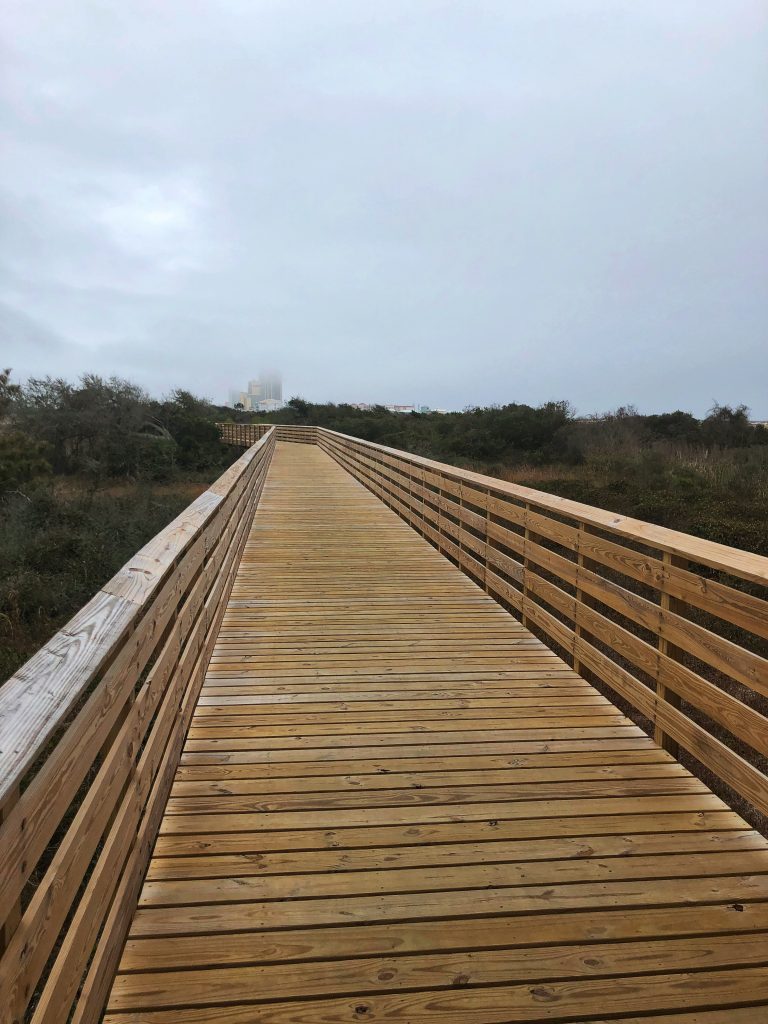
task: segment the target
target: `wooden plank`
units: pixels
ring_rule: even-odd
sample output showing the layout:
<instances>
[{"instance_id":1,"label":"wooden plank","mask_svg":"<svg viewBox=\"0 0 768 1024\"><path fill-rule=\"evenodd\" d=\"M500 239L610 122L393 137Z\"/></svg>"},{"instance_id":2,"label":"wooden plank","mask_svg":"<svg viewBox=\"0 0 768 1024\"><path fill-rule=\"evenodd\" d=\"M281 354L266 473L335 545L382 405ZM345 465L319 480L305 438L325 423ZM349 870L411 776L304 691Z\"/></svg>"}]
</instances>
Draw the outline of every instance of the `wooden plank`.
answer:
<instances>
[{"instance_id":1,"label":"wooden plank","mask_svg":"<svg viewBox=\"0 0 768 1024\"><path fill-rule=\"evenodd\" d=\"M495 736L474 742L471 747L461 742L462 734L457 734L460 741L447 743L416 743L385 747L361 745L357 747L307 747L241 751L183 752L180 764L182 768L188 766L231 766L233 775L241 774L241 766L252 766L244 771L246 775L258 774L252 765L294 765L304 762L328 764L341 761L347 764L375 759L385 764L385 770L392 770L387 762L404 758L430 758L442 756L471 756L475 754L488 754L511 757L514 762L520 756L546 755L552 753L590 753L600 757L601 753L617 751L632 752L651 749L648 739L643 734L609 738L577 738L573 740L540 740L504 741Z\"/></svg>"},{"instance_id":2,"label":"wooden plank","mask_svg":"<svg viewBox=\"0 0 768 1024\"><path fill-rule=\"evenodd\" d=\"M504 579L516 559L476 544L473 533L496 497L389 452L365 453L366 490L323 452L320 445L278 445L174 780L111 996L108 1022L364 1020L574 1021L675 1014L700 1005L707 1012L768 1005L768 992L745 996L746 987L768 964L768 842L426 543L432 541L492 587L510 587L509 599L573 653L579 643L597 653L585 626L580 637L541 600L559 589L529 566L526 595ZM569 523L541 524L539 505L518 512L535 545L537 525L568 541ZM653 712L654 692L627 673L626 688Z\"/></svg>"},{"instance_id":3,"label":"wooden plank","mask_svg":"<svg viewBox=\"0 0 768 1024\"><path fill-rule=\"evenodd\" d=\"M538 509L588 524L603 531L647 545L762 585L768 584L768 558L695 537L546 493L454 467L359 439L351 439L324 428L322 432L325 438L340 439L341 444L356 450L376 451L392 455L412 466L432 470L435 476L489 491L503 501L529 503Z\"/></svg>"},{"instance_id":4,"label":"wooden plank","mask_svg":"<svg viewBox=\"0 0 768 1024\"><path fill-rule=\"evenodd\" d=\"M461 983L440 990L371 995L352 1006L348 997L274 1003L259 1012L259 1020L267 1024L314 1024L319 1020L333 1024L357 1019L385 1020L400 1024L438 1021L442 1024L502 1024L580 1019L589 1020L636 1012L738 1006L768 1001L768 967L627 976L620 978L559 981L535 984L466 987ZM191 1024L254 1024L253 1004L183 1010L183 1020ZM139 1024L169 1024L180 1020L177 1010L107 1015L105 1024Z\"/></svg>"},{"instance_id":5,"label":"wooden plank","mask_svg":"<svg viewBox=\"0 0 768 1024\"><path fill-rule=\"evenodd\" d=\"M183 696L193 709L198 692L190 694L187 662L207 660L211 649L202 650L202 635L219 625L213 613L225 583L225 552L240 553L234 538L244 538L244 526L260 492L274 441L269 437L245 455L195 503L147 545L103 588L98 597L0 692L2 726L14 740L13 748L2 746L3 786L25 771L56 730L66 725L14 806L9 808L0 832L0 906L11 906L57 828L56 845L8 939L0 974L0 1002L13 1019L22 1019L33 996L37 999L30 1020L66 1020L102 922L119 885L144 800L157 776L159 755L171 734L170 785L185 731L175 712ZM105 943L122 944L118 930L104 936ZM47 671L49 654L58 658L58 669ZM115 618L103 617L98 609L118 609ZM102 1012L105 993L91 1011ZM46 963L58 942L53 965ZM18 686L31 680L25 695ZM76 793L87 776L88 787Z\"/></svg>"},{"instance_id":6,"label":"wooden plank","mask_svg":"<svg viewBox=\"0 0 768 1024\"><path fill-rule=\"evenodd\" d=\"M209 797L275 793L338 792L348 789L356 792L380 789L400 789L448 787L479 785L526 785L553 783L631 779L686 778L689 774L679 765L662 762L612 765L608 764L548 767L542 769L497 767L483 759L468 759L470 764L457 767L449 760L438 761L438 765L416 761L411 763L410 769L399 762L386 771L375 770L365 774L309 774L264 778L264 772L250 779L223 776L209 781L193 781L177 776L172 797Z\"/></svg>"},{"instance_id":7,"label":"wooden plank","mask_svg":"<svg viewBox=\"0 0 768 1024\"><path fill-rule=\"evenodd\" d=\"M521 769L580 770L594 765L608 771L614 766L669 763L659 750L645 748L622 750L597 749L562 753L522 754L507 756L498 753L484 754L480 751L470 751L446 747L431 756L398 758L394 765L382 758L363 758L351 762L346 759L248 764L180 765L176 777L180 793L186 784L207 780L257 780L266 787L282 784L281 779L299 777L309 786L313 780L324 777L345 777L351 770L357 775L386 775L395 772L424 773L426 777L437 771L517 768Z\"/></svg>"},{"instance_id":8,"label":"wooden plank","mask_svg":"<svg viewBox=\"0 0 768 1024\"><path fill-rule=\"evenodd\" d=\"M422 865L415 868L387 866L386 870L331 871L297 875L252 875L174 880L149 880L145 882L139 904L140 908L202 906L237 902L363 896L371 894L395 894L437 892L467 889L497 889L518 886L558 885L596 881L610 883L618 880L696 878L728 875L737 864L740 870L757 876L768 875L768 850L741 851L737 859L729 850L725 852L602 858L586 857L574 861L562 860L519 863L514 862Z\"/></svg>"},{"instance_id":9,"label":"wooden plank","mask_svg":"<svg viewBox=\"0 0 768 1024\"><path fill-rule=\"evenodd\" d=\"M727 943L713 944L708 937L617 943L602 943L483 951L482 958L468 957L465 952L402 957L347 959L339 971L326 962L267 966L255 965L194 971L120 975L116 980L111 999L111 1009L128 1011L150 1005L156 1008L206 1006L252 1001L257 993L280 992L282 999L336 996L347 993L356 997L414 989L454 987L458 975L466 986L559 981L565 978L614 977L666 971L671 961L682 971L763 965L766 957L766 933L733 935Z\"/></svg>"},{"instance_id":10,"label":"wooden plank","mask_svg":"<svg viewBox=\"0 0 768 1024\"><path fill-rule=\"evenodd\" d=\"M181 879L224 878L317 872L335 872L401 868L406 867L491 863L510 863L516 865L533 860L566 860L603 857L623 858L653 854L670 854L670 824L664 833L570 836L560 838L495 840L419 844L396 847L369 846L356 848L345 845L343 836L339 837L337 848L323 850L269 851L223 854L213 848L209 855L154 858L147 877L151 881ZM675 832L674 846L678 853L712 852L727 853L742 850L765 850L763 836L745 829L719 832Z\"/></svg>"},{"instance_id":11,"label":"wooden plank","mask_svg":"<svg viewBox=\"0 0 768 1024\"><path fill-rule=\"evenodd\" d=\"M629 832L658 833L683 831L708 832L748 829L744 821L717 801L702 807L698 797L667 797L634 799L631 806L653 803L653 809L633 813L626 801L619 803L615 801L571 815L497 818L487 814L448 815L446 820L348 824L344 826L298 827L273 831L256 828L255 823L239 832L194 832L182 834L160 834L156 840L155 857L207 854L255 853L272 851L345 849L376 847L508 839L513 840L562 837L580 837L594 834L613 835Z\"/></svg>"},{"instance_id":12,"label":"wooden plank","mask_svg":"<svg viewBox=\"0 0 768 1024\"><path fill-rule=\"evenodd\" d=\"M183 650L177 655L174 673L137 766L132 786L127 789L113 828L103 843L99 859L68 930L37 1007L35 1016L49 1021L65 1016L102 921L109 908L108 895L119 879L130 880L128 869L132 857L143 852L140 844L133 851L127 840L139 830L139 821L153 790L160 792L164 803L181 744L195 701L223 607L221 602L223 582L228 578L227 569L239 554L245 533L245 521L227 539L225 530L220 543L208 562L209 573L200 576L176 619L177 636L186 637ZM17 984L31 969L35 956L44 959L45 948L30 942L30 931L27 925L27 944L20 953L21 970L17 975ZM50 929L56 899L62 889L61 847L49 872L59 888L52 900L44 900L45 924ZM76 837L81 832L76 818L70 830ZM119 932L108 935L119 948ZM187 708L187 718L179 717L179 706ZM198 590L206 599L201 612ZM35 902L42 897L42 886L35 895ZM158 767L161 762L165 764L164 775ZM146 819L141 828L148 829Z\"/></svg>"},{"instance_id":13,"label":"wooden plank","mask_svg":"<svg viewBox=\"0 0 768 1024\"><path fill-rule=\"evenodd\" d=\"M466 915L487 916L509 913L553 913L590 908L613 908L720 902L725 899L742 903L768 898L768 875L732 875L701 878L655 879L651 887L647 880L512 886L421 893L383 894L277 901L228 903L224 907L213 904L138 909L130 932L134 937L188 934L208 934L267 929L417 920L438 918L446 920Z\"/></svg>"},{"instance_id":14,"label":"wooden plank","mask_svg":"<svg viewBox=\"0 0 768 1024\"><path fill-rule=\"evenodd\" d=\"M307 961L336 961L343 970L345 960L365 956L381 956L457 950L457 933L464 951L470 954L492 948L547 947L559 943L651 939L693 935L724 936L750 932L759 940L766 927L768 903L745 903L739 912L724 902L707 905L596 911L572 911L567 914L501 915L493 917L457 919L451 928L442 920L410 922L406 928L401 923L352 925L341 928L320 928L164 938L128 938L120 970L126 973L249 964L292 963Z\"/></svg>"}]
</instances>

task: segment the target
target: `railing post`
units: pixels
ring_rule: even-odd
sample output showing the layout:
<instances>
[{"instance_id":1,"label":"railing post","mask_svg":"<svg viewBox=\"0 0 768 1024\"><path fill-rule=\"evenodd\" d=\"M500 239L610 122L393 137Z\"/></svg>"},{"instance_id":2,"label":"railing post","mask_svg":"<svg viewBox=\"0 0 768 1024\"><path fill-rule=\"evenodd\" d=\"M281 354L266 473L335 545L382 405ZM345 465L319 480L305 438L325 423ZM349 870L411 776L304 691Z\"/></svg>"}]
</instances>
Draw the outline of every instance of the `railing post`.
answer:
<instances>
[{"instance_id":1,"label":"railing post","mask_svg":"<svg viewBox=\"0 0 768 1024\"><path fill-rule=\"evenodd\" d=\"M416 520L417 516L414 502L413 487L413 477L414 467L410 459L405 459L402 464L406 468L408 485L408 504L411 520L411 524L414 529L418 529Z\"/></svg>"},{"instance_id":2,"label":"railing post","mask_svg":"<svg viewBox=\"0 0 768 1024\"><path fill-rule=\"evenodd\" d=\"M661 681L661 655L679 660L679 652L663 635L663 615L660 615L660 623L658 644L659 654L659 665L657 673L656 689L657 705L664 703L679 709L681 702L680 696ZM671 738L657 722L654 728L654 741L675 758L679 759L679 743ZM668 577L665 571L660 597L660 608L664 611L680 611L683 603L671 597L668 591ZM665 567L672 566L687 568L687 561L664 551L661 556Z\"/></svg>"},{"instance_id":3,"label":"railing post","mask_svg":"<svg viewBox=\"0 0 768 1024\"><path fill-rule=\"evenodd\" d=\"M458 531L458 558L459 568L463 569L463 542L462 540L464 528L463 507L463 487L460 481L459 483L458 508L459 513L457 517L458 521L457 527Z\"/></svg>"},{"instance_id":4,"label":"railing post","mask_svg":"<svg viewBox=\"0 0 768 1024\"><path fill-rule=\"evenodd\" d=\"M579 522L578 528L577 545L577 564L575 598L576 602L576 617L574 621L574 634L573 671L581 676L582 670L581 662L576 653L576 643L582 634L582 629L578 614L579 606L584 602L584 597L583 592L579 585L581 571L584 567L584 557L582 549L582 539L586 529L584 522Z\"/></svg>"},{"instance_id":5,"label":"railing post","mask_svg":"<svg viewBox=\"0 0 768 1024\"><path fill-rule=\"evenodd\" d=\"M490 508L490 500L491 492L490 488L485 488L486 498L486 512L485 543L485 555L484 585L486 593L490 593L490 588L488 580L489 564L490 566L489 553L491 541L490 532L491 513Z\"/></svg>"},{"instance_id":6,"label":"railing post","mask_svg":"<svg viewBox=\"0 0 768 1024\"><path fill-rule=\"evenodd\" d=\"M426 525L427 515L425 507L426 503L425 493L426 491L426 486L423 467L417 468L415 466L417 474L416 478L419 483L421 490L421 519L420 532L423 538L427 539L427 527Z\"/></svg>"},{"instance_id":7,"label":"railing post","mask_svg":"<svg viewBox=\"0 0 768 1024\"><path fill-rule=\"evenodd\" d=\"M528 595L528 584L529 564L528 551L531 533L528 523L528 515L530 511L530 503L525 502L524 550L523 563L521 620L523 625L528 629L529 623L528 617L525 613L526 602L529 600Z\"/></svg>"},{"instance_id":8,"label":"railing post","mask_svg":"<svg viewBox=\"0 0 768 1024\"><path fill-rule=\"evenodd\" d=\"M0 954L4 953L19 925L21 918L21 900L19 897L13 905L6 919L0 928ZM10 792L0 812L0 825L6 821L20 796L20 790L18 786Z\"/></svg>"},{"instance_id":9,"label":"railing post","mask_svg":"<svg viewBox=\"0 0 768 1024\"><path fill-rule=\"evenodd\" d=\"M444 537L443 522L443 510L442 508L443 492L442 488L438 484L437 491L437 515L438 519L437 524L437 530L439 538ZM438 543L438 550L443 551L443 546L440 540Z\"/></svg>"}]
</instances>

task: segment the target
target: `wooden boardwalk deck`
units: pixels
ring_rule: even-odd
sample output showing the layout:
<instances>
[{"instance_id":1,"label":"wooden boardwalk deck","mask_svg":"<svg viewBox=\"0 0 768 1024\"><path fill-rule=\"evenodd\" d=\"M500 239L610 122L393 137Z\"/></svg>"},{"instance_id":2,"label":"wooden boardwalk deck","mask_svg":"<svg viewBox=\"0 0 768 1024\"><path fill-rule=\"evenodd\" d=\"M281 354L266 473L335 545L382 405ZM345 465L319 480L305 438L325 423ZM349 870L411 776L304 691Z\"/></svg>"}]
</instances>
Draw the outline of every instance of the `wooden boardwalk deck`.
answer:
<instances>
[{"instance_id":1,"label":"wooden boardwalk deck","mask_svg":"<svg viewBox=\"0 0 768 1024\"><path fill-rule=\"evenodd\" d=\"M110 1000L108 1024L391 1022L421 1024L631 1020L707 1024L768 1020L768 843L315 445L280 443L268 477L194 718Z\"/></svg>"}]
</instances>

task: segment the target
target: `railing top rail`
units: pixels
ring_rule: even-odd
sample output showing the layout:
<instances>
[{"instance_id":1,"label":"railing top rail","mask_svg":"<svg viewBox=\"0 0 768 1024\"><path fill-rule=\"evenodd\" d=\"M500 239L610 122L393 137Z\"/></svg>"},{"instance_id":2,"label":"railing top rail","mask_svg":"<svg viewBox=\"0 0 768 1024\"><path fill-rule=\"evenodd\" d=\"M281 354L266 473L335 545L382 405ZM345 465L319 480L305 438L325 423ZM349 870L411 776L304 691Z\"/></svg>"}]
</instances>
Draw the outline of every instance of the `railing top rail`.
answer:
<instances>
[{"instance_id":1,"label":"railing top rail","mask_svg":"<svg viewBox=\"0 0 768 1024\"><path fill-rule=\"evenodd\" d=\"M768 557L763 556L660 526L520 485L446 464L407 452L324 428L317 428L328 434L407 461L420 467L438 472L445 476L546 510L550 512L577 520L582 523L754 583L768 585Z\"/></svg>"},{"instance_id":2,"label":"railing top rail","mask_svg":"<svg viewBox=\"0 0 768 1024\"><path fill-rule=\"evenodd\" d=\"M120 655L124 655L132 628L172 574L175 566L203 530L227 495L268 440L269 430L175 519L144 546L69 621L0 688L0 807L14 794L29 768L71 711L88 692L95 679Z\"/></svg>"}]
</instances>

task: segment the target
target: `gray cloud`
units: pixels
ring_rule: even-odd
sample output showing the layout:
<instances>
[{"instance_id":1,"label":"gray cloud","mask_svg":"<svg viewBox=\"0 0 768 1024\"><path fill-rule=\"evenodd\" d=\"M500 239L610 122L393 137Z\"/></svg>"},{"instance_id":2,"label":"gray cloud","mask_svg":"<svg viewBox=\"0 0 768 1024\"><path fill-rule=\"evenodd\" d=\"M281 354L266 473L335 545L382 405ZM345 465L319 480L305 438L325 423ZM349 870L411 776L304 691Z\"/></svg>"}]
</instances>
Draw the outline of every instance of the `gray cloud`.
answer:
<instances>
[{"instance_id":1,"label":"gray cloud","mask_svg":"<svg viewBox=\"0 0 768 1024\"><path fill-rule=\"evenodd\" d=\"M267 364L282 367L288 390L314 399L412 401L448 406L567 397L585 412L631 402L648 411L680 406L702 413L713 400L749 403L757 416L768 417L765 270L768 253L768 14L763 3L743 0L541 0L537 5L487 0L225 0L82 4L81 0L11 1L6 18L5 139L0 184L2 209L0 360L20 374L124 373L158 393L181 385L220 399Z\"/></svg>"}]
</instances>

